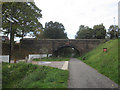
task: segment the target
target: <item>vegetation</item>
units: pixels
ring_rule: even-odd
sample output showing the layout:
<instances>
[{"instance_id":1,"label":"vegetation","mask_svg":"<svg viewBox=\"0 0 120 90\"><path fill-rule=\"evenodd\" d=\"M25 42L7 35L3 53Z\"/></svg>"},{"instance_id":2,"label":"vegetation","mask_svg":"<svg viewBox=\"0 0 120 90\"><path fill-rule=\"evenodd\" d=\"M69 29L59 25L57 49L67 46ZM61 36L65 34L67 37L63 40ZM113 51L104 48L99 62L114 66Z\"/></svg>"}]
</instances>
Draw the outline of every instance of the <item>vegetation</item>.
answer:
<instances>
[{"instance_id":1,"label":"vegetation","mask_svg":"<svg viewBox=\"0 0 120 90\"><path fill-rule=\"evenodd\" d=\"M99 72L110 78L111 80L115 81L115 82L120 84L120 82L118 82L118 39L114 40L111 40L105 43L100 45L95 49L79 58L81 60L94 68ZM103 52L103 48L107 48L108 51L107 52Z\"/></svg>"},{"instance_id":2,"label":"vegetation","mask_svg":"<svg viewBox=\"0 0 120 90\"><path fill-rule=\"evenodd\" d=\"M62 47L57 50L57 52L56 52L58 57L64 57L68 58L73 57L78 57L79 55L79 51L77 49L70 47L65 46L67 47Z\"/></svg>"},{"instance_id":3,"label":"vegetation","mask_svg":"<svg viewBox=\"0 0 120 90\"><path fill-rule=\"evenodd\" d=\"M102 24L98 25L94 25L93 27L93 31L94 37L96 39L105 39L106 34L106 30L104 25Z\"/></svg>"},{"instance_id":4,"label":"vegetation","mask_svg":"<svg viewBox=\"0 0 120 90\"><path fill-rule=\"evenodd\" d=\"M58 22L53 22L51 21L45 24L45 26L44 31L40 33L37 37L37 38L44 39L67 39L67 34L63 31L65 31L65 29L63 25L64 24L62 24Z\"/></svg>"},{"instance_id":5,"label":"vegetation","mask_svg":"<svg viewBox=\"0 0 120 90\"><path fill-rule=\"evenodd\" d=\"M33 61L69 61L71 59L67 58L44 58L40 59L33 59Z\"/></svg>"},{"instance_id":6,"label":"vegetation","mask_svg":"<svg viewBox=\"0 0 120 90\"><path fill-rule=\"evenodd\" d=\"M120 29L117 25L113 26L115 25L111 25L108 30L109 31L108 34L110 35L110 39L117 38L118 38Z\"/></svg>"},{"instance_id":7,"label":"vegetation","mask_svg":"<svg viewBox=\"0 0 120 90\"><path fill-rule=\"evenodd\" d=\"M4 29L3 32L5 34L8 36L10 33L10 20L9 22L8 18L13 20L15 22L12 22L12 45L14 41L14 37L19 37L23 38L25 36L29 33L33 34L32 35L38 31L40 29L42 29L42 25L38 20L42 17L41 10L32 2L3 2L2 5L2 28ZM15 19L17 19L17 23L16 21Z\"/></svg>"},{"instance_id":8,"label":"vegetation","mask_svg":"<svg viewBox=\"0 0 120 90\"><path fill-rule=\"evenodd\" d=\"M92 29L87 26L81 25L79 28L79 30L76 35L75 38L78 39L92 39L93 37L93 33Z\"/></svg>"},{"instance_id":9,"label":"vegetation","mask_svg":"<svg viewBox=\"0 0 120 90\"><path fill-rule=\"evenodd\" d=\"M76 34L75 38L78 39L105 39L105 37L112 39L114 38L118 38L120 33L119 34L120 28L116 25L111 25L108 30L108 32L106 32L105 26L102 24L98 24L100 25L94 25L93 28L89 28L88 26L80 25L79 30Z\"/></svg>"},{"instance_id":10,"label":"vegetation","mask_svg":"<svg viewBox=\"0 0 120 90\"><path fill-rule=\"evenodd\" d=\"M31 64L21 63L13 64L3 63L2 68L3 72L2 70L2 78L3 88L67 88L68 72L67 70L61 70L56 68L44 66L33 65Z\"/></svg>"},{"instance_id":11,"label":"vegetation","mask_svg":"<svg viewBox=\"0 0 120 90\"><path fill-rule=\"evenodd\" d=\"M102 24L98 25L94 25L93 28L93 29L88 27L88 26L81 25L79 28L79 30L76 35L75 38L78 39L104 39L106 35L106 30L104 25Z\"/></svg>"}]
</instances>

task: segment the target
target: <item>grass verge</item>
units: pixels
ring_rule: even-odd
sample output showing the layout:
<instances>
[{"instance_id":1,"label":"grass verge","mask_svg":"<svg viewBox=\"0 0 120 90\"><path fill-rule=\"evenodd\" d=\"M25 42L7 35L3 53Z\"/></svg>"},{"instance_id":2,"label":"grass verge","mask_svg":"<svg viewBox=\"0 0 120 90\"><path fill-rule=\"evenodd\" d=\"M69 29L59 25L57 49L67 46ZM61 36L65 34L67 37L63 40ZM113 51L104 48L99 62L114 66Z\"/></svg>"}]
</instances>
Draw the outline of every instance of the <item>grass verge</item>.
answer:
<instances>
[{"instance_id":1,"label":"grass verge","mask_svg":"<svg viewBox=\"0 0 120 90\"><path fill-rule=\"evenodd\" d=\"M86 54L79 58L81 60L87 64L94 68L99 72L110 78L112 80L120 85L120 82L118 82L118 39L114 40L111 40L105 43L100 45L95 49ZM103 48L107 48L108 51L107 52L103 52Z\"/></svg>"},{"instance_id":2,"label":"grass verge","mask_svg":"<svg viewBox=\"0 0 120 90\"><path fill-rule=\"evenodd\" d=\"M33 61L69 61L71 59L67 58L44 58L40 59L33 59Z\"/></svg>"},{"instance_id":3,"label":"grass verge","mask_svg":"<svg viewBox=\"0 0 120 90\"><path fill-rule=\"evenodd\" d=\"M68 72L67 70L61 70L56 68L44 66L33 65L31 64L21 63L13 64L3 63L2 68L3 72L2 70L2 78L3 88L67 88Z\"/></svg>"}]
</instances>

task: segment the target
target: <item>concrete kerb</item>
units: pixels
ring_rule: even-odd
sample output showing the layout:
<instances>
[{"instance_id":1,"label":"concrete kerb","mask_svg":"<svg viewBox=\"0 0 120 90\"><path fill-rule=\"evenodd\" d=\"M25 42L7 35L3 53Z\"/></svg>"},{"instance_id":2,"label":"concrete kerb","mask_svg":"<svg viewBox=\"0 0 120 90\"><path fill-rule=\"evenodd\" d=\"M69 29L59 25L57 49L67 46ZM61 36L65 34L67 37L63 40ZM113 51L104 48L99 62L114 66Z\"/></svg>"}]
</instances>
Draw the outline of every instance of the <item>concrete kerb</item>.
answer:
<instances>
[{"instance_id":1,"label":"concrete kerb","mask_svg":"<svg viewBox=\"0 0 120 90\"><path fill-rule=\"evenodd\" d=\"M68 70L68 61L65 61L65 62L62 68L60 69L64 70Z\"/></svg>"}]
</instances>

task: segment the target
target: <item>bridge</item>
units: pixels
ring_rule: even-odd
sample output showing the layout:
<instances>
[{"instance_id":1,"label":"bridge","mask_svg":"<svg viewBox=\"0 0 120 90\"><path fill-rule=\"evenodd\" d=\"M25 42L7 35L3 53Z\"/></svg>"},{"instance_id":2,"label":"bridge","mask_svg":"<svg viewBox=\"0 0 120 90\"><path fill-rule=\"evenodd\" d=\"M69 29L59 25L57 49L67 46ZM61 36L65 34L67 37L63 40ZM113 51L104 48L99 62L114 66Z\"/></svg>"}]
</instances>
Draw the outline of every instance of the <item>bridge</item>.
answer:
<instances>
[{"instance_id":1,"label":"bridge","mask_svg":"<svg viewBox=\"0 0 120 90\"><path fill-rule=\"evenodd\" d=\"M35 54L40 53L47 53L52 54L57 56L57 52L61 49L66 47L70 47L73 48L78 51L79 55L81 55L95 48L101 43L102 39L43 39L39 40L33 39L24 39L20 41L21 43L21 47L27 50L28 51L30 52L28 53L37 53Z\"/></svg>"}]
</instances>

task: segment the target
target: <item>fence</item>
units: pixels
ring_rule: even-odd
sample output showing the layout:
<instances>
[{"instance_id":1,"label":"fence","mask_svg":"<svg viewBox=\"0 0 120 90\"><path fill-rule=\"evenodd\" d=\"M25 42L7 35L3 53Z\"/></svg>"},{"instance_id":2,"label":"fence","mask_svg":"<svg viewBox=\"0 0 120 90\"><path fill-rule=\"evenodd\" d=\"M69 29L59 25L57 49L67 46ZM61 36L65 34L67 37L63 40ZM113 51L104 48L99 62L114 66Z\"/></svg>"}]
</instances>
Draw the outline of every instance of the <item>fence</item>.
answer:
<instances>
[{"instance_id":1,"label":"fence","mask_svg":"<svg viewBox=\"0 0 120 90\"><path fill-rule=\"evenodd\" d=\"M0 62L9 62L9 55L0 55Z\"/></svg>"}]
</instances>

